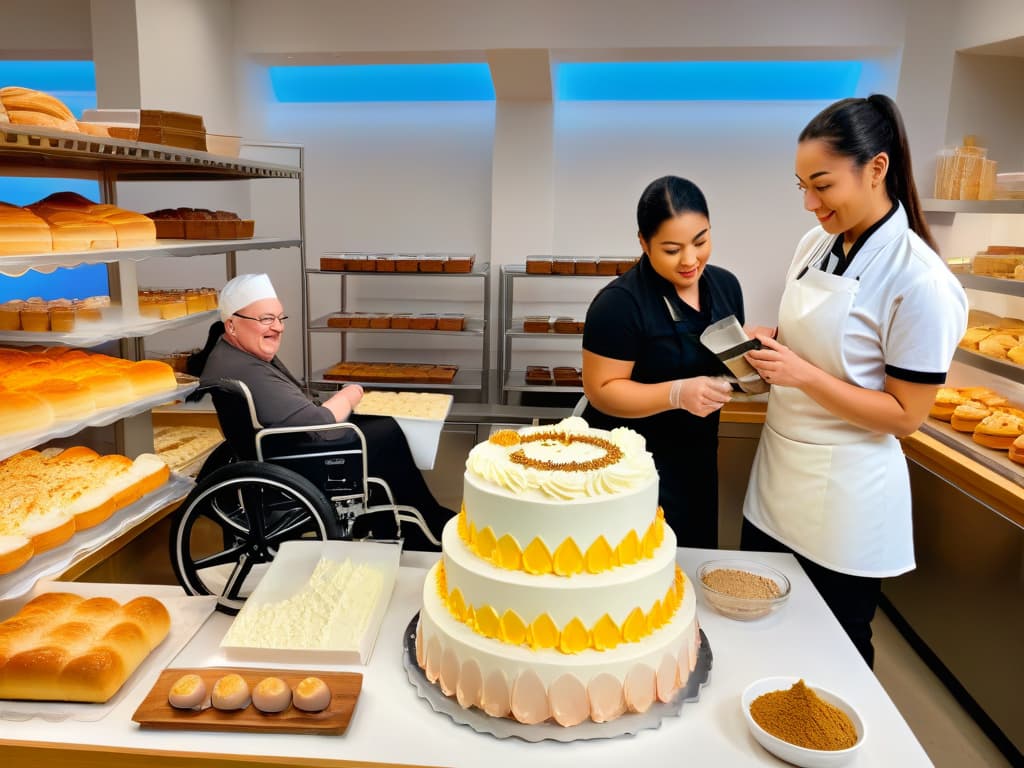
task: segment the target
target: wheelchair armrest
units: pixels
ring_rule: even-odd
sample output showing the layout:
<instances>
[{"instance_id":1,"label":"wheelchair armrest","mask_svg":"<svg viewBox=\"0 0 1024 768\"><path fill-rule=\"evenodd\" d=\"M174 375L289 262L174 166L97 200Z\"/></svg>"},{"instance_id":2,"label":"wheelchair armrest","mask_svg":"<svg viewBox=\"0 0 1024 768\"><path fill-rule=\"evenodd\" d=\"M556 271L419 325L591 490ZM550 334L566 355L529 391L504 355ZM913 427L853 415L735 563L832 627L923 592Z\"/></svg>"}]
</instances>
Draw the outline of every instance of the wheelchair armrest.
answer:
<instances>
[{"instance_id":1,"label":"wheelchair armrest","mask_svg":"<svg viewBox=\"0 0 1024 768\"><path fill-rule=\"evenodd\" d=\"M359 440L361 452L364 458L364 476L365 472L366 440L362 430L354 424L349 422L340 422L332 424L286 427L264 428L259 430L255 436L255 445L257 460L266 461L263 451L262 442L264 438L282 435L298 435L342 429L349 429L353 431Z\"/></svg>"}]
</instances>

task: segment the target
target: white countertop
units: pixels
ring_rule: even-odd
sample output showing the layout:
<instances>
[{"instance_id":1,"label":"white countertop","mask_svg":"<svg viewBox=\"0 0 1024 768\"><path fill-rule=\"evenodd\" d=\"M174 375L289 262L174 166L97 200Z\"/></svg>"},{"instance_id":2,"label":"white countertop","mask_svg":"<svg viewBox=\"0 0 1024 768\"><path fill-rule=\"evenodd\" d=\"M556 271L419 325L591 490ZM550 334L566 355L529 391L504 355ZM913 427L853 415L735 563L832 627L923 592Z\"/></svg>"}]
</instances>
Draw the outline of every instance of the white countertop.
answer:
<instances>
[{"instance_id":1,"label":"white countertop","mask_svg":"<svg viewBox=\"0 0 1024 768\"><path fill-rule=\"evenodd\" d=\"M510 768L564 764L567 757L588 768L623 768L641 759L645 765L750 766L783 764L762 749L748 732L740 707L740 693L753 680L774 675L795 675L840 694L859 709L865 721L866 741L852 766L931 766L929 759L889 697L854 648L792 555L679 549L678 561L692 582L697 565L708 559L733 556L761 560L783 571L792 582L792 595L781 611L753 622L735 622L712 611L698 594L698 615L714 656L709 682L702 690L699 701L684 703L680 716L666 718L659 729L642 731L638 735L592 741L528 743L515 738L500 740L454 723L446 716L435 712L415 691L402 664L402 634L419 607L426 568L437 555L407 553L369 666L323 666L332 670L364 672L363 687L349 729L342 736L141 730L130 718L145 697L161 670L151 668L105 719L98 722L65 721L58 725L40 719L0 724L0 743L38 742L112 748L119 751L164 751L328 759L353 762ZM215 613L168 667L230 665L217 646L232 618Z\"/></svg>"}]
</instances>

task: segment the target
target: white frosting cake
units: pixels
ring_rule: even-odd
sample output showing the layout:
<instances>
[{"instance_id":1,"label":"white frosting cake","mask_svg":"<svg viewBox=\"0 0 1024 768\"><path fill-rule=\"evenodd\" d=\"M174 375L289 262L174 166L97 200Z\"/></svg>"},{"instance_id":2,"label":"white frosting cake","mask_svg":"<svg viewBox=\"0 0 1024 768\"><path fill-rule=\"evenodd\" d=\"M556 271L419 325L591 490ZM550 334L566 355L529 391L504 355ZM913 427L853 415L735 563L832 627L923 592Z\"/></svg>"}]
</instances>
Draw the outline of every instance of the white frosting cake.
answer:
<instances>
[{"instance_id":1,"label":"white frosting cake","mask_svg":"<svg viewBox=\"0 0 1024 768\"><path fill-rule=\"evenodd\" d=\"M530 724L550 720L568 726L588 720L604 722L627 712L644 712L655 700L671 701L696 665L699 636L693 591L675 562L676 539L657 506L657 473L642 437L627 429L593 430L580 418L569 418L554 426L501 431L472 450L466 464L464 509L442 532L443 559L427 574L417 635L417 659L430 681L462 705Z\"/></svg>"}]
</instances>

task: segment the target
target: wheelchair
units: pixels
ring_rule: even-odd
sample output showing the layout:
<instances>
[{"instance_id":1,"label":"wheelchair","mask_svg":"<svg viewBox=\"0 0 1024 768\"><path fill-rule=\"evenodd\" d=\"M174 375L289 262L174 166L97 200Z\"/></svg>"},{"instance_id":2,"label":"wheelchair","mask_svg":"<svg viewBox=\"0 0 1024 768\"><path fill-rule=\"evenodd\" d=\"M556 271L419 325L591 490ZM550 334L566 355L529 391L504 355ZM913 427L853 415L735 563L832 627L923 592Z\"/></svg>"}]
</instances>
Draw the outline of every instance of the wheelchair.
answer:
<instances>
[{"instance_id":1,"label":"wheelchair","mask_svg":"<svg viewBox=\"0 0 1024 768\"><path fill-rule=\"evenodd\" d=\"M217 595L217 610L235 615L278 552L281 542L298 539L401 539L402 524L419 526L429 541L441 546L416 508L396 504L391 490L383 480L367 475L365 435L354 423L342 423L304 427L264 428L258 420L251 392L242 381L226 378L197 390L197 394L211 394L225 440L206 460L198 473L196 485L171 518L170 557L176 578L189 595ZM349 440L318 441L313 432L343 433ZM381 503L371 504L371 494Z\"/></svg>"}]
</instances>

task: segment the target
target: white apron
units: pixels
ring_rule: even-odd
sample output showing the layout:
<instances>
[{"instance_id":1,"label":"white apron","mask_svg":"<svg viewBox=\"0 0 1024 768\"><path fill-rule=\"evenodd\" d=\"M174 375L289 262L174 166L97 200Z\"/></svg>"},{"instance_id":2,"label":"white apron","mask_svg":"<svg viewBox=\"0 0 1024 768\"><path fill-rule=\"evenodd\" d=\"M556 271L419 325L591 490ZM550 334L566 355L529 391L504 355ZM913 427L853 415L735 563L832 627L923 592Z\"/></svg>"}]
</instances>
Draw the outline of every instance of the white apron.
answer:
<instances>
[{"instance_id":1,"label":"white apron","mask_svg":"<svg viewBox=\"0 0 1024 768\"><path fill-rule=\"evenodd\" d=\"M796 387L772 386L766 422L759 443L744 504L744 515L752 524L818 564L845 574L876 577L896 575L914 568L910 489L906 462L896 437L867 431L833 415ZM813 255L804 274L786 285L779 312L779 339L798 355L840 379L852 381L843 356L843 332L860 284L854 277L838 276L818 269ZM861 273L876 254L860 253L864 261L854 266Z\"/></svg>"}]
</instances>

